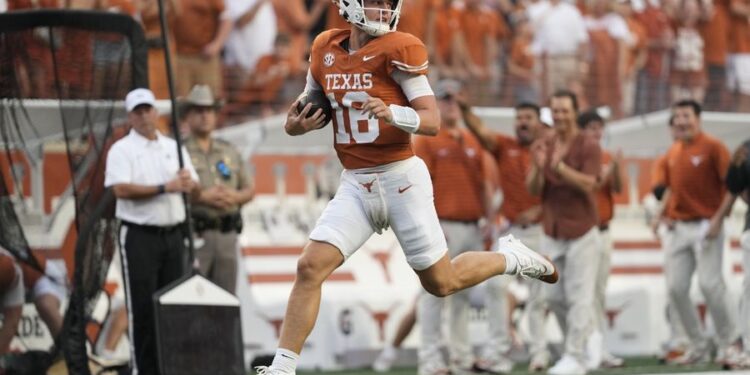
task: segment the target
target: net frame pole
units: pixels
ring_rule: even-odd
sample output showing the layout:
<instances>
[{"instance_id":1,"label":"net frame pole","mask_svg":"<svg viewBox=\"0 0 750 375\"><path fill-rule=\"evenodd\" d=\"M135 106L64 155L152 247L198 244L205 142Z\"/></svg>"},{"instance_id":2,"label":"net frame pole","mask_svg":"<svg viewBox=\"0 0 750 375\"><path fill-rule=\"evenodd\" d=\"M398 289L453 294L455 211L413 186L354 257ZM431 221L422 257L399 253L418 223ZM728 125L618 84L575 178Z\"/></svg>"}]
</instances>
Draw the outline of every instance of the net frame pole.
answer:
<instances>
[{"instance_id":1,"label":"net frame pole","mask_svg":"<svg viewBox=\"0 0 750 375\"><path fill-rule=\"evenodd\" d=\"M167 23L164 0L157 0L158 5L161 31L160 36L164 50L165 62L170 99L171 106L170 123L174 138L176 142L179 167L180 169L184 168L184 163L182 151L183 143L181 135L178 126L177 111L178 111L175 93L173 67L171 61L169 39L166 32L168 26ZM194 265L194 244L191 213L192 211L190 200L186 192L182 196L185 208L186 219L185 220L185 236L187 237L188 249L188 265L194 274L198 272Z\"/></svg>"}]
</instances>

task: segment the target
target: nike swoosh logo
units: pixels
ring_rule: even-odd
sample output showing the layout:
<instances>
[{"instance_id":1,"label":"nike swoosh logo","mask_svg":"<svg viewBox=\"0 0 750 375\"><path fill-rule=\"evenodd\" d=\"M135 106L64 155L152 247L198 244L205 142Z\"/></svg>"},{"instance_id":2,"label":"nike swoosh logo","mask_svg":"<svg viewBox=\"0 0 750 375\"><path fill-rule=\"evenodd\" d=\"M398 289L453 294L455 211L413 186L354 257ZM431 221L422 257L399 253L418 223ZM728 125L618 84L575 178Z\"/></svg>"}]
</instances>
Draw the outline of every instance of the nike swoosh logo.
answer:
<instances>
[{"instance_id":1,"label":"nike swoosh logo","mask_svg":"<svg viewBox=\"0 0 750 375\"><path fill-rule=\"evenodd\" d=\"M370 60L376 57L376 55L371 55L373 56L365 56L363 57L363 61L365 61L365 62Z\"/></svg>"},{"instance_id":2,"label":"nike swoosh logo","mask_svg":"<svg viewBox=\"0 0 750 375\"><path fill-rule=\"evenodd\" d=\"M282 356L289 359L294 359L293 357L286 355L282 353L281 352L281 356Z\"/></svg>"},{"instance_id":3,"label":"nike swoosh logo","mask_svg":"<svg viewBox=\"0 0 750 375\"><path fill-rule=\"evenodd\" d=\"M410 185L404 188L400 188L398 189L398 193L401 194L405 192L407 190L413 186L414 185Z\"/></svg>"}]
</instances>

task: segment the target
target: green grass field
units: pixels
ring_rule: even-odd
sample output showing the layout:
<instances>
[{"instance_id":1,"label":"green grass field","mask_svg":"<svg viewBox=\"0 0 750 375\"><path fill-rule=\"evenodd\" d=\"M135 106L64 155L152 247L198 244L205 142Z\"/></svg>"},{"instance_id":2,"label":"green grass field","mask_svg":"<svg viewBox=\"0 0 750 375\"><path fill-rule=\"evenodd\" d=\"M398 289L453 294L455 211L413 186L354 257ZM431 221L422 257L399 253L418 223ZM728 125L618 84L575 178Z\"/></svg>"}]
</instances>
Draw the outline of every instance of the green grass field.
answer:
<instances>
[{"instance_id":1,"label":"green grass field","mask_svg":"<svg viewBox=\"0 0 750 375\"><path fill-rule=\"evenodd\" d=\"M640 357L638 358L630 358L626 360L626 367L618 369L597 371L588 373L592 375L618 375L641 374L672 373L707 372L708 371L721 371L721 367L716 365L709 365L681 367L661 365L655 357ZM377 373L367 368L362 370L351 370L335 372L298 372L299 375L326 374L376 375ZM416 374L416 368L399 368L388 372L389 375L412 375ZM512 374L526 374L526 363L521 364L517 364ZM727 372L727 374L738 374L741 372Z\"/></svg>"}]
</instances>

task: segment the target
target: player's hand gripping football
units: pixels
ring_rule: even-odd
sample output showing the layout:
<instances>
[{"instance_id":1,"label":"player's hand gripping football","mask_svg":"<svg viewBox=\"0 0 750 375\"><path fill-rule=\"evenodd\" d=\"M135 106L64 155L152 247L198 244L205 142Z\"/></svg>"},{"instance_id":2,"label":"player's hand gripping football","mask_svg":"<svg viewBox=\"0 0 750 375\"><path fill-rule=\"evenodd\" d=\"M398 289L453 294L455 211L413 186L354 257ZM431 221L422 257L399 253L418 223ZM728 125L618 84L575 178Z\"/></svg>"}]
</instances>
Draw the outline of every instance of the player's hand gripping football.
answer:
<instances>
[{"instance_id":1,"label":"player's hand gripping football","mask_svg":"<svg viewBox=\"0 0 750 375\"><path fill-rule=\"evenodd\" d=\"M325 125L325 117L322 109L319 109L310 116L308 118L308 114L312 107L312 103L308 103L301 111L297 110L298 103L303 99L300 97L291 105L288 111L285 127L286 132L291 135L300 135L313 130L319 129Z\"/></svg>"},{"instance_id":2,"label":"player's hand gripping football","mask_svg":"<svg viewBox=\"0 0 750 375\"><path fill-rule=\"evenodd\" d=\"M391 124L393 123L393 115L390 109L381 99L373 97L369 97L364 103L362 107L362 113L370 118L383 119L386 123Z\"/></svg>"}]
</instances>

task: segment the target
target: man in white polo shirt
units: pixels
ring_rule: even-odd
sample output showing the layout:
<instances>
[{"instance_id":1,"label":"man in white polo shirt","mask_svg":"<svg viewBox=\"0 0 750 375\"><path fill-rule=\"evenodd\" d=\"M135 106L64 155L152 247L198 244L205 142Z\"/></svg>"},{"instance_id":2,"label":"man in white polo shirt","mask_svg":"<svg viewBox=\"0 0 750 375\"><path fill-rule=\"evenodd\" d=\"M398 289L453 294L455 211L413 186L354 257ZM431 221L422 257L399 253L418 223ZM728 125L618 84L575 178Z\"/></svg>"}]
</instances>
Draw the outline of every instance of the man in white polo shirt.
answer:
<instances>
[{"instance_id":1,"label":"man in white polo shirt","mask_svg":"<svg viewBox=\"0 0 750 375\"><path fill-rule=\"evenodd\" d=\"M194 200L200 193L197 175L186 150L182 149L184 168L179 168L176 141L162 135L156 128L158 114L153 93L147 89L140 88L132 91L126 97L126 105L131 132L112 146L107 157L105 187L111 187L117 199L116 216L122 223L120 237L123 274L130 325L129 329L131 346L131 366L133 373L142 375L159 374L152 297L155 292L185 274L187 267L183 225L185 218L185 208L181 193L188 193Z\"/></svg>"},{"instance_id":2,"label":"man in white polo shirt","mask_svg":"<svg viewBox=\"0 0 750 375\"><path fill-rule=\"evenodd\" d=\"M527 11L534 29L534 38L531 48L532 52L537 56L535 69L538 77L537 84L540 97L545 98L560 89L569 89L572 84L579 81L588 73L589 65L589 36L584 19L577 7L569 2L562 0L542 0L531 4Z\"/></svg>"}]
</instances>

